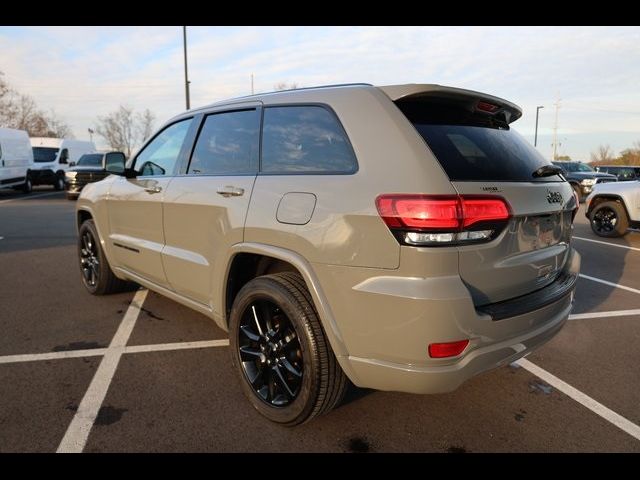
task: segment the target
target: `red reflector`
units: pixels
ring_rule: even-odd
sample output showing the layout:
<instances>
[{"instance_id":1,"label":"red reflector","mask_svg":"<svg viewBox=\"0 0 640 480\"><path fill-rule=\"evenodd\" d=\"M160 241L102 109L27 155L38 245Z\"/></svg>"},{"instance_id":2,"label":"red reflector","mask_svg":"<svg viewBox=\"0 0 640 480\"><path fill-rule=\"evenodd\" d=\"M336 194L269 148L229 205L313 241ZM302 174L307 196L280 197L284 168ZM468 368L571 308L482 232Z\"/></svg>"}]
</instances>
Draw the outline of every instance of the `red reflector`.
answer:
<instances>
[{"instance_id":1,"label":"red reflector","mask_svg":"<svg viewBox=\"0 0 640 480\"><path fill-rule=\"evenodd\" d=\"M510 215L508 205L504 199L497 197L473 196L453 196L449 195L437 196L432 196L417 194L386 194L379 196L376 200L376 205L380 215L388 226L393 229L403 229L413 231L445 231L452 232L459 231L476 223L486 221L500 221L508 219Z\"/></svg>"},{"instance_id":2,"label":"red reflector","mask_svg":"<svg viewBox=\"0 0 640 480\"><path fill-rule=\"evenodd\" d=\"M433 358L441 358L458 356L466 348L469 343L469 339L454 342L442 343L438 343L430 344L428 348L429 356Z\"/></svg>"},{"instance_id":3,"label":"red reflector","mask_svg":"<svg viewBox=\"0 0 640 480\"><path fill-rule=\"evenodd\" d=\"M476 105L477 110L484 111L484 112L493 113L497 111L500 107L496 105L480 101L482 102L478 102L477 107Z\"/></svg>"}]
</instances>

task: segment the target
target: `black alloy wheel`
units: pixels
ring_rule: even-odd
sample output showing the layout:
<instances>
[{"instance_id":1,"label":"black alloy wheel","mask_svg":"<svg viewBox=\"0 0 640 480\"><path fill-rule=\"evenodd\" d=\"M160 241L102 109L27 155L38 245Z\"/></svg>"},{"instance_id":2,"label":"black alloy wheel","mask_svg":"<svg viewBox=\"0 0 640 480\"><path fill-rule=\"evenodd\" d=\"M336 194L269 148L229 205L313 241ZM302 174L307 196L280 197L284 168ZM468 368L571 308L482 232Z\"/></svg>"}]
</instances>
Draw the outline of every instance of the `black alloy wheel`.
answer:
<instances>
[{"instance_id":1,"label":"black alloy wheel","mask_svg":"<svg viewBox=\"0 0 640 480\"><path fill-rule=\"evenodd\" d=\"M596 235L610 238L623 236L626 232L629 226L628 218L625 209L619 202L613 201L606 201L597 205L593 210L590 216L590 223L592 230Z\"/></svg>"},{"instance_id":2,"label":"black alloy wheel","mask_svg":"<svg viewBox=\"0 0 640 480\"><path fill-rule=\"evenodd\" d=\"M273 407L285 407L295 400L300 390L303 374L303 360L298 336L289 318L277 305L266 299L253 301L245 310L241 317L238 342L242 368L247 379L258 397Z\"/></svg>"},{"instance_id":3,"label":"black alloy wheel","mask_svg":"<svg viewBox=\"0 0 640 480\"><path fill-rule=\"evenodd\" d=\"M82 233L80 240L80 262L82 274L85 284L91 289L95 289L97 285L100 275L100 263L97 243L91 231L88 229Z\"/></svg>"}]
</instances>

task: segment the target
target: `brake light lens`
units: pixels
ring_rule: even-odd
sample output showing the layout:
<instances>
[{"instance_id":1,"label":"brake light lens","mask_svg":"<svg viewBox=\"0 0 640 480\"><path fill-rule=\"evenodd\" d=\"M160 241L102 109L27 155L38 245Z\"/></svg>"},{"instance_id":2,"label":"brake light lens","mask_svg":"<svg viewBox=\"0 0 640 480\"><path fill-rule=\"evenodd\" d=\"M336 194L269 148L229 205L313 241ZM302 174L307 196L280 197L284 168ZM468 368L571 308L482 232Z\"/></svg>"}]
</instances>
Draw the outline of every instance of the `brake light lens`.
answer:
<instances>
[{"instance_id":1,"label":"brake light lens","mask_svg":"<svg viewBox=\"0 0 640 480\"><path fill-rule=\"evenodd\" d=\"M459 341L443 343L433 343L428 346L428 353L431 358L441 358L454 357L460 355L465 349L469 343L468 339Z\"/></svg>"},{"instance_id":2,"label":"brake light lens","mask_svg":"<svg viewBox=\"0 0 640 480\"><path fill-rule=\"evenodd\" d=\"M412 245L438 245L484 241L490 239L507 224L511 212L506 201L502 197L467 195L453 195L435 196L416 194L385 194L376 198L376 206L381 217L401 243Z\"/></svg>"},{"instance_id":3,"label":"brake light lens","mask_svg":"<svg viewBox=\"0 0 640 480\"><path fill-rule=\"evenodd\" d=\"M496 105L481 101L476 105L477 110L489 113L495 113L500 107Z\"/></svg>"}]
</instances>

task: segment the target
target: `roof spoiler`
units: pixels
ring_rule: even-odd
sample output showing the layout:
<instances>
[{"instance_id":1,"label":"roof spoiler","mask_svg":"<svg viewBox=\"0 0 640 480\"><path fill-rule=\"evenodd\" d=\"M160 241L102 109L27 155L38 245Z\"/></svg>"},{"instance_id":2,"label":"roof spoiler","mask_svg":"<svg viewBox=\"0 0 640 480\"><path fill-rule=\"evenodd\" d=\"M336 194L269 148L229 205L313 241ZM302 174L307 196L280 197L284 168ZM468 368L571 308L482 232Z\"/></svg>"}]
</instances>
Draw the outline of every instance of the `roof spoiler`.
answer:
<instances>
[{"instance_id":1,"label":"roof spoiler","mask_svg":"<svg viewBox=\"0 0 640 480\"><path fill-rule=\"evenodd\" d=\"M429 100L437 100L449 102L472 113L481 114L501 118L507 125L522 117L522 111L520 107L504 99L479 92L433 84L407 84L405 85L395 85L378 87L394 102Z\"/></svg>"}]
</instances>

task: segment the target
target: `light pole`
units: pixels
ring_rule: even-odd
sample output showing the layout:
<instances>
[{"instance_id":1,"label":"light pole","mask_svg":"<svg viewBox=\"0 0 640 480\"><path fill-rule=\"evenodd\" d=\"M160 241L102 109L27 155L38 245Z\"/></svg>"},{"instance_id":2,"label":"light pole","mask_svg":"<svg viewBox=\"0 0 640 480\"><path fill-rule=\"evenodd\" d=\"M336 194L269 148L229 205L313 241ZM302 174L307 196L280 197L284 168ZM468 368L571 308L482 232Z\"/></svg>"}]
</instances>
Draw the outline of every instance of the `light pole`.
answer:
<instances>
[{"instance_id":1,"label":"light pole","mask_svg":"<svg viewBox=\"0 0 640 480\"><path fill-rule=\"evenodd\" d=\"M538 126L539 110L545 107L543 106L537 106L536 109L536 117L535 130L534 143L534 147L537 146L537 142Z\"/></svg>"},{"instance_id":2,"label":"light pole","mask_svg":"<svg viewBox=\"0 0 640 480\"><path fill-rule=\"evenodd\" d=\"M88 128L88 132L90 137L90 141L92 142L92 137L93 133L96 133L90 128Z\"/></svg>"},{"instance_id":3,"label":"light pole","mask_svg":"<svg viewBox=\"0 0 640 480\"><path fill-rule=\"evenodd\" d=\"M190 96L189 87L190 81L188 80L187 57L187 47L186 30L186 26L183 26L183 35L184 57L185 83L186 103L186 109L189 110L190 108Z\"/></svg>"}]
</instances>

